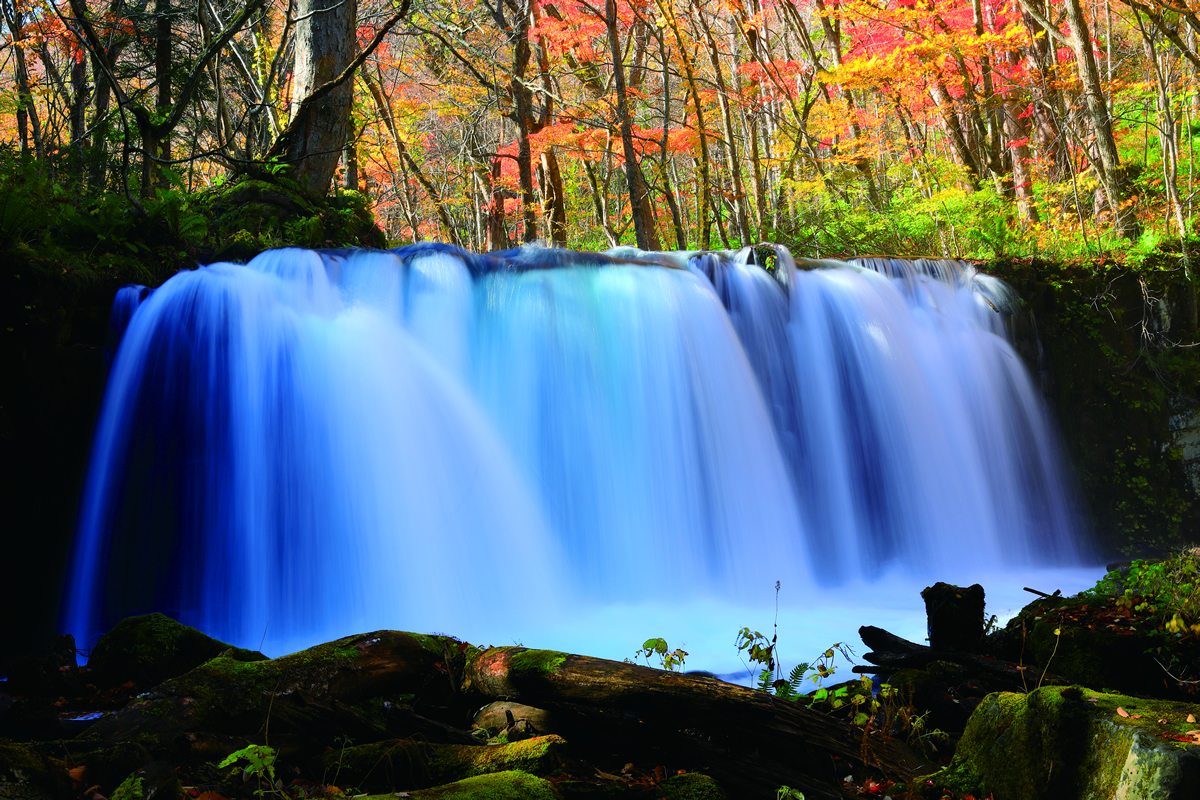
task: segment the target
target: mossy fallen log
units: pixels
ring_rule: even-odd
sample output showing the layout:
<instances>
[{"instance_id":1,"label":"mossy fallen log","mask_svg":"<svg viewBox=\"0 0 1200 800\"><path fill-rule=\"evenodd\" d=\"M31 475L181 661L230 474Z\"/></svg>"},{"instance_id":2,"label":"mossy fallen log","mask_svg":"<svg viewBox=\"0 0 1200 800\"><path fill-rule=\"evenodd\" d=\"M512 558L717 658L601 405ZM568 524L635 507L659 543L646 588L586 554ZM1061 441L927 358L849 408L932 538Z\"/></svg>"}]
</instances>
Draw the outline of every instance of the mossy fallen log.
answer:
<instances>
[{"instance_id":1,"label":"mossy fallen log","mask_svg":"<svg viewBox=\"0 0 1200 800\"><path fill-rule=\"evenodd\" d=\"M336 784L370 792L429 787L480 775L515 770L538 775L547 775L561 764L565 742L560 736L548 735L513 743L486 746L442 745L408 739L396 739L330 751L321 759L324 773Z\"/></svg>"},{"instance_id":2,"label":"mossy fallen log","mask_svg":"<svg viewBox=\"0 0 1200 800\"><path fill-rule=\"evenodd\" d=\"M406 792L400 795L416 800L560 800L552 784L545 779L519 771L508 771L470 778L437 787ZM396 800L397 794L366 795L358 800Z\"/></svg>"},{"instance_id":3,"label":"mossy fallen log","mask_svg":"<svg viewBox=\"0 0 1200 800\"><path fill-rule=\"evenodd\" d=\"M494 699L507 698L553 711L561 733L575 746L602 744L616 752L663 755L700 765L734 796L767 796L784 784L798 788L810 797L840 797L840 787L832 765L836 757L863 763L897 780L907 780L929 767L895 739L865 734L863 729L766 693L712 679L566 653L507 647L493 648L467 661L464 688Z\"/></svg>"}]
</instances>

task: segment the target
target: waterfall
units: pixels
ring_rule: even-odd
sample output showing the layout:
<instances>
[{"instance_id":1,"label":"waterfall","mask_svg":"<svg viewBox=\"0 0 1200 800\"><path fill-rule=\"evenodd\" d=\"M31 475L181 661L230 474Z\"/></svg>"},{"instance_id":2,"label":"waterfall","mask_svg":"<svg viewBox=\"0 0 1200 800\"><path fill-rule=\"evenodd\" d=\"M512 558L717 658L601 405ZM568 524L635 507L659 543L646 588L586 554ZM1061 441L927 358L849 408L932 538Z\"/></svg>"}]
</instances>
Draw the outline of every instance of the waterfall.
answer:
<instances>
[{"instance_id":1,"label":"waterfall","mask_svg":"<svg viewBox=\"0 0 1200 800\"><path fill-rule=\"evenodd\" d=\"M955 261L796 262L780 247L760 266L762 252L646 254L627 247L600 256L534 248L478 256L442 245L416 245L388 252L276 250L243 265L217 264L178 274L155 291L123 289L114 306L113 329L120 341L99 420L68 590L65 627L85 643L126 614L159 609L239 645L307 643L370 628L524 633L602 603L735 598L781 579L792 585L834 587L903 570L936 579L942 566L1064 564L1075 560L1077 533L1053 427L1009 335L1020 303L1002 283Z\"/></svg>"}]
</instances>

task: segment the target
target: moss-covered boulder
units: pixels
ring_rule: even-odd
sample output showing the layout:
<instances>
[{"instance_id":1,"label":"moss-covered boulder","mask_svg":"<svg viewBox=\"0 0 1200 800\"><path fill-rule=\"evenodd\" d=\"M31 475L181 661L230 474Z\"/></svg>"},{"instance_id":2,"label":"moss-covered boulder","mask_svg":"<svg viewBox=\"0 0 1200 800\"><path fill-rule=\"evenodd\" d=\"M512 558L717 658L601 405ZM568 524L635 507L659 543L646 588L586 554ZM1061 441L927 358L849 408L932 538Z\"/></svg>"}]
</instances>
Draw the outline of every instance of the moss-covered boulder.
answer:
<instances>
[{"instance_id":1,"label":"moss-covered boulder","mask_svg":"<svg viewBox=\"0 0 1200 800\"><path fill-rule=\"evenodd\" d=\"M268 658L259 652L238 648L213 638L194 628L182 624L159 612L125 618L101 638L92 651L88 666L97 680L109 683L120 683L130 680L139 686L148 688L168 679L180 676L224 653L234 660L244 662L264 661Z\"/></svg>"},{"instance_id":2,"label":"moss-covered boulder","mask_svg":"<svg viewBox=\"0 0 1200 800\"><path fill-rule=\"evenodd\" d=\"M670 777L661 783L659 787L665 800L725 800L727 796L723 789L709 776L699 773L685 773Z\"/></svg>"},{"instance_id":3,"label":"moss-covered boulder","mask_svg":"<svg viewBox=\"0 0 1200 800\"><path fill-rule=\"evenodd\" d=\"M935 776L937 782L964 792L992 792L998 800L1094 800L1146 798L1173 800L1200 797L1200 737L1189 733L1200 727L1186 719L1200 713L1199 706L1105 694L1075 686L1041 688L1028 694L998 693L987 696L971 717L950 768Z\"/></svg>"},{"instance_id":4,"label":"moss-covered boulder","mask_svg":"<svg viewBox=\"0 0 1200 800\"><path fill-rule=\"evenodd\" d=\"M542 778L516 770L474 777L432 788L418 790L407 793L412 800L559 800L552 783ZM367 796L360 800L395 800L393 794Z\"/></svg>"},{"instance_id":5,"label":"moss-covered boulder","mask_svg":"<svg viewBox=\"0 0 1200 800\"><path fill-rule=\"evenodd\" d=\"M547 775L562 764L562 749L566 743L560 736L548 735L513 743L484 746L456 745L438 745L410 740L395 739L327 752L322 759L323 774L337 777L338 784L368 791L379 791L432 786L475 776L513 770L540 775Z\"/></svg>"},{"instance_id":6,"label":"moss-covered boulder","mask_svg":"<svg viewBox=\"0 0 1200 800\"><path fill-rule=\"evenodd\" d=\"M251 662L240 661L226 653L181 676L161 683L117 712L96 722L81 738L92 741L141 743L161 758L165 749L177 749L197 736L260 736L270 718L270 734L293 735L310 744L333 744L339 736L348 735L360 742L420 734L425 740L468 743L474 741L468 734L414 714L399 698L423 691L428 695L440 687L449 696L453 690L444 677L436 681L438 668L464 658L469 646L450 638L389 631L379 631L345 638L276 659Z\"/></svg>"},{"instance_id":7,"label":"moss-covered boulder","mask_svg":"<svg viewBox=\"0 0 1200 800\"><path fill-rule=\"evenodd\" d=\"M0 741L0 800L52 800L74 796L67 766L64 762L47 756L28 745Z\"/></svg>"}]
</instances>

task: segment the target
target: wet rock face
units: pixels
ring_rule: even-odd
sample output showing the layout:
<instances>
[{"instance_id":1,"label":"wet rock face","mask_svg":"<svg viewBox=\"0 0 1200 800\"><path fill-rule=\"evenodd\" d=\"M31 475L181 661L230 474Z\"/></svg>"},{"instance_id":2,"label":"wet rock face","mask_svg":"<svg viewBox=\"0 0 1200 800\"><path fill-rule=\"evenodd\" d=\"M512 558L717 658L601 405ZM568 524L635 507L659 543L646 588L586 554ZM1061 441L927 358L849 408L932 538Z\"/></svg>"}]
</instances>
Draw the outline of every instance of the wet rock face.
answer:
<instances>
[{"instance_id":1,"label":"wet rock face","mask_svg":"<svg viewBox=\"0 0 1200 800\"><path fill-rule=\"evenodd\" d=\"M1043 687L1028 694L996 693L985 698L970 719L951 766L939 776L943 784L965 791L994 793L998 798L1022 798L1029 800L1121 799L1144 798L1171 800L1200 797L1200 746L1194 745L1187 717L1200 711L1199 706L1100 693L1076 687Z\"/></svg>"}]
</instances>

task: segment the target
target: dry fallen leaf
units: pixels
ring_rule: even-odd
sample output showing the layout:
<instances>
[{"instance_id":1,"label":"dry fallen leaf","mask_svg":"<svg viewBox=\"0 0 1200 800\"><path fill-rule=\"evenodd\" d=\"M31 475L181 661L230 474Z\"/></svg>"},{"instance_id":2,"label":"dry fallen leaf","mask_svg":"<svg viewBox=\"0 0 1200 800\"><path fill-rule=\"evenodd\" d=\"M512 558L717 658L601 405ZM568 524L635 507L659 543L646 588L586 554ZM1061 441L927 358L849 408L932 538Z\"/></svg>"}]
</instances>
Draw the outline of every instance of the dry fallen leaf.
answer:
<instances>
[{"instance_id":1,"label":"dry fallen leaf","mask_svg":"<svg viewBox=\"0 0 1200 800\"><path fill-rule=\"evenodd\" d=\"M1193 714L1189 714L1186 720L1186 721L1190 723L1194 723L1196 722L1196 718Z\"/></svg>"},{"instance_id":2,"label":"dry fallen leaf","mask_svg":"<svg viewBox=\"0 0 1200 800\"><path fill-rule=\"evenodd\" d=\"M1118 707L1116 710L1119 716L1128 718L1130 716L1128 712L1121 707Z\"/></svg>"},{"instance_id":3,"label":"dry fallen leaf","mask_svg":"<svg viewBox=\"0 0 1200 800\"><path fill-rule=\"evenodd\" d=\"M1140 714L1136 714L1129 717L1131 719L1139 719L1143 717L1144 716Z\"/></svg>"}]
</instances>

